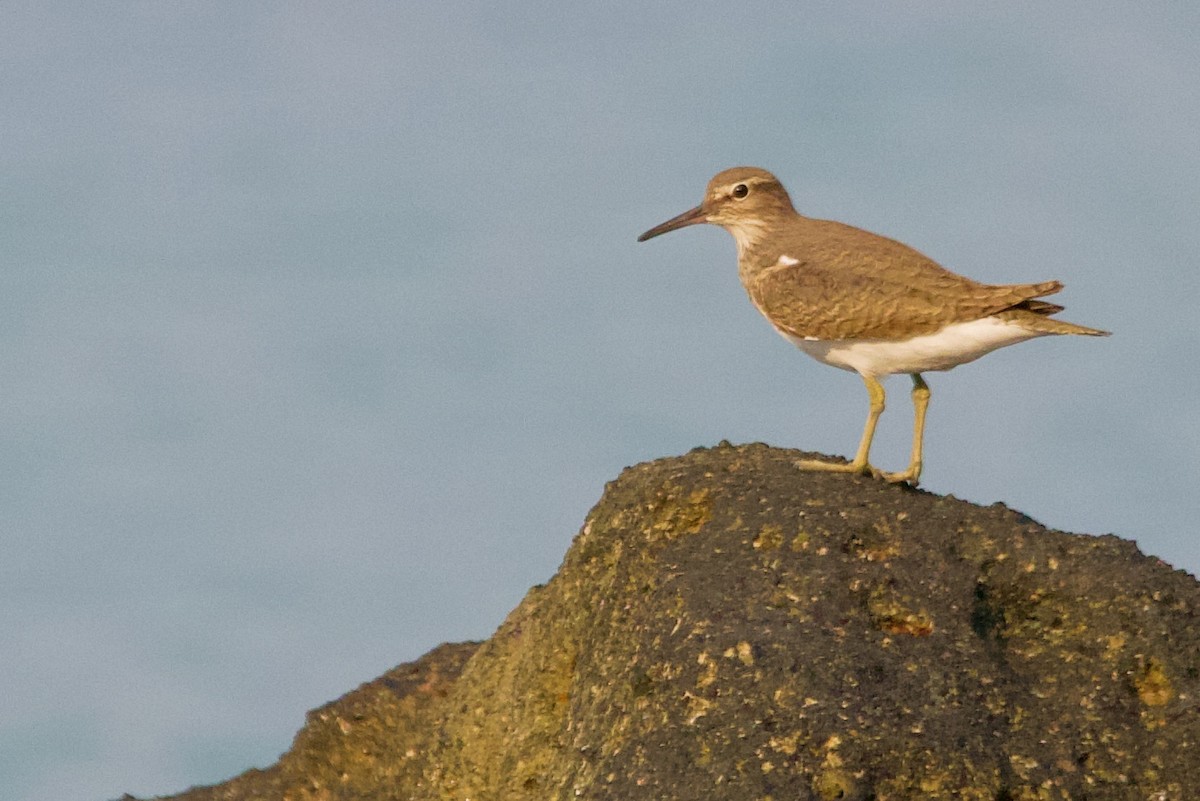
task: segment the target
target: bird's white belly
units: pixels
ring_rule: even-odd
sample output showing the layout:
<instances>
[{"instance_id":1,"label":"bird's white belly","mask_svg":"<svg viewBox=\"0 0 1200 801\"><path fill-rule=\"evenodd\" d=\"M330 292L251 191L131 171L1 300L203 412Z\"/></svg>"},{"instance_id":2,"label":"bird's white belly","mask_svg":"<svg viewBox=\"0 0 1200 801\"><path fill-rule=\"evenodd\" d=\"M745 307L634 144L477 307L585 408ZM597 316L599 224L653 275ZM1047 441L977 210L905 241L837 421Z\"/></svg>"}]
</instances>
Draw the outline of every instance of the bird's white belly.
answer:
<instances>
[{"instance_id":1,"label":"bird's white belly","mask_svg":"<svg viewBox=\"0 0 1200 801\"><path fill-rule=\"evenodd\" d=\"M781 331L783 335L811 357L829 365L871 376L946 370L974 360L994 350L1042 335L1014 323L992 317L952 324L938 332L902 340L818 340L801 338Z\"/></svg>"}]
</instances>

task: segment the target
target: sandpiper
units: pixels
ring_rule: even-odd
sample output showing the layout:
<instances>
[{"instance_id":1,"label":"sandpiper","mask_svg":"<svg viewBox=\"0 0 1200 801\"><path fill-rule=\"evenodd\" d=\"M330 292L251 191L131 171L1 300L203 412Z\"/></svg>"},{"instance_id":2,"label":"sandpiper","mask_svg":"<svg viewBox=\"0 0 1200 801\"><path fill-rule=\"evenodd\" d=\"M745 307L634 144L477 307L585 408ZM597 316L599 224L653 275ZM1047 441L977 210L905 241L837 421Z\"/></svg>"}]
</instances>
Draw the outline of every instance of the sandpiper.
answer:
<instances>
[{"instance_id":1,"label":"sandpiper","mask_svg":"<svg viewBox=\"0 0 1200 801\"><path fill-rule=\"evenodd\" d=\"M921 474L923 433L930 391L921 373L948 370L1006 346L1040 336L1066 334L1105 336L1109 333L1052 318L1064 307L1037 299L1063 289L1059 281L1011 285L985 285L949 271L904 243L841 223L805 217L795 211L788 194L775 175L756 167L737 167L718 173L709 183L702 204L643 233L638 242L699 222L719 225L731 233L737 244L739 277L755 306L780 333L817 361L860 374L870 396L869 414L856 454L848 464L806 460L799 463L803 469L867 474L893 482L917 483ZM915 417L910 464L901 472L883 472L870 464L869 453L878 419L885 407L885 393L879 378L898 373L910 374Z\"/></svg>"}]
</instances>

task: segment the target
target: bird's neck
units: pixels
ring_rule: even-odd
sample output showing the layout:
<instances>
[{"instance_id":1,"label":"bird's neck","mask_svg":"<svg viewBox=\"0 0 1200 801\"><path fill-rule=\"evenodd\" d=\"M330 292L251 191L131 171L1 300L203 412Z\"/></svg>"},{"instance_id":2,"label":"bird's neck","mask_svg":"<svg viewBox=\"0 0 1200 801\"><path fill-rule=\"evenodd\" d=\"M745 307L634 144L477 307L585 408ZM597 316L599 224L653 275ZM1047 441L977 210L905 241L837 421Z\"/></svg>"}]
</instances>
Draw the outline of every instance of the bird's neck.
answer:
<instances>
[{"instance_id":1,"label":"bird's neck","mask_svg":"<svg viewBox=\"0 0 1200 801\"><path fill-rule=\"evenodd\" d=\"M761 249L765 242L769 241L771 228L769 221L759 218L745 218L724 225L736 242L739 260L745 259L749 255Z\"/></svg>"},{"instance_id":2,"label":"bird's neck","mask_svg":"<svg viewBox=\"0 0 1200 801\"><path fill-rule=\"evenodd\" d=\"M740 273L745 277L756 272L765 265L773 263L782 255L786 255L780 249L780 240L788 238L780 236L794 227L802 218L793 211L790 215L773 215L769 217L756 217L743 219L723 225L734 238L737 246Z\"/></svg>"}]
</instances>

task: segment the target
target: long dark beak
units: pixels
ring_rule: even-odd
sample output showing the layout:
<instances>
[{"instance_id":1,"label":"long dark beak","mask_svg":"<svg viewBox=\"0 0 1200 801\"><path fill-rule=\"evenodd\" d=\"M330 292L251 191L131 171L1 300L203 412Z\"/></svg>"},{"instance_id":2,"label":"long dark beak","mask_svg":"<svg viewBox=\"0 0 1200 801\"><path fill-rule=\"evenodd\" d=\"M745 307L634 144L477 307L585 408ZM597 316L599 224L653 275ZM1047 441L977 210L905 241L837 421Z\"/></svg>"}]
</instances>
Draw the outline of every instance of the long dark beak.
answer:
<instances>
[{"instance_id":1,"label":"long dark beak","mask_svg":"<svg viewBox=\"0 0 1200 801\"><path fill-rule=\"evenodd\" d=\"M642 242L673 230L690 225L706 222L707 213L701 205L696 207L660 224L640 235L636 241Z\"/></svg>"}]
</instances>

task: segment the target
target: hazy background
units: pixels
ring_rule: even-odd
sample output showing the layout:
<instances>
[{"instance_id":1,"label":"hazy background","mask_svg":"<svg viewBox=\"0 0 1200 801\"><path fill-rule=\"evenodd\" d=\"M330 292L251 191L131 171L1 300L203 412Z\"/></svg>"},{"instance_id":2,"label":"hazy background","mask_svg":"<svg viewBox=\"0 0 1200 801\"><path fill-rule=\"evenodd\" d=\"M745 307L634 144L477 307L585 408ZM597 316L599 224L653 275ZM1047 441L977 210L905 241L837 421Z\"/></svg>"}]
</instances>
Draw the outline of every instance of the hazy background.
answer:
<instances>
[{"instance_id":1,"label":"hazy background","mask_svg":"<svg viewBox=\"0 0 1200 801\"><path fill-rule=\"evenodd\" d=\"M1110 340L1040 339L931 380L925 488L985 503L1003 501L1058 529L1129 536L1145 550L1195 574L1200 451L1197 304L1200 299L1200 8L1193 3L914 3L603 3L343 3L7 2L0 6L0 798L59 801L174 792L275 761L311 709L443 641L486 637L532 584L549 579L588 509L623 466L727 439L851 453L867 403L858 378L807 360L761 321L737 282L733 240L718 228L691 229L638 246L639 232L698 203L708 177L724 167L751 163L777 172L804 213L847 221L909 242L951 268L990 282L1065 280L1066 319L1116 331ZM907 381L894 380L875 460L892 470L906 463L910 424Z\"/></svg>"}]
</instances>

